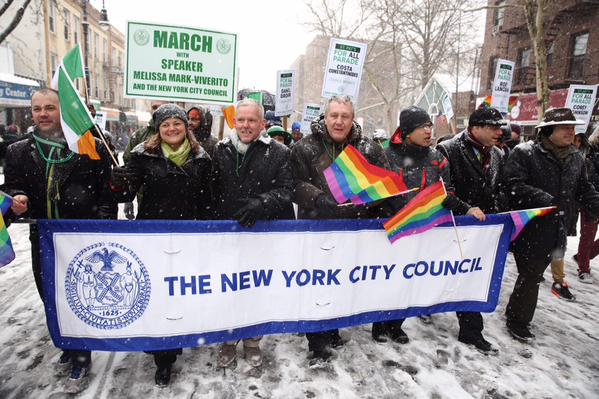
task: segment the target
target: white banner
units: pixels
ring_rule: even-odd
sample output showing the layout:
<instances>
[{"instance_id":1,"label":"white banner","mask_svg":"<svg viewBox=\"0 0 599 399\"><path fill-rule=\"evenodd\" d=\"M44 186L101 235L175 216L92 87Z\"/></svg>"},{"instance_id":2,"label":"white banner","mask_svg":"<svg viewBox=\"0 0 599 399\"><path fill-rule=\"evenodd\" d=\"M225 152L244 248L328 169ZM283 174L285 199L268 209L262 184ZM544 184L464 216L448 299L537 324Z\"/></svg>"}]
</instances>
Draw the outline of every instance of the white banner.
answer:
<instances>
[{"instance_id":1,"label":"white banner","mask_svg":"<svg viewBox=\"0 0 599 399\"><path fill-rule=\"evenodd\" d=\"M321 112L321 108L319 104L313 103L306 103L303 110L302 114L301 125L300 131L305 135L307 134L311 134L311 126L310 128L311 123L314 119L318 118Z\"/></svg>"},{"instance_id":2,"label":"white banner","mask_svg":"<svg viewBox=\"0 0 599 399\"><path fill-rule=\"evenodd\" d=\"M492 311L496 305L512 227L511 219L506 215L481 224L468 217L458 229L464 257L460 255L453 226L437 227L422 234L404 238L392 245L381 227L381 221L321 221L260 222L252 229L240 228L237 222L136 222L46 221L40 222L48 322L53 339L59 347L84 345L93 349L118 350L123 345L142 350L197 345L198 336L207 343L286 331L316 331L395 317L454 310ZM178 337L170 342L164 337Z\"/></svg>"},{"instance_id":3,"label":"white banner","mask_svg":"<svg viewBox=\"0 0 599 399\"><path fill-rule=\"evenodd\" d=\"M361 79L362 71L366 56L367 48L366 44L339 39L331 38L323 83L322 93L322 97L327 98L335 96L348 95L357 103Z\"/></svg>"},{"instance_id":4,"label":"white banner","mask_svg":"<svg viewBox=\"0 0 599 399\"><path fill-rule=\"evenodd\" d=\"M576 125L576 133L585 133L591 118L594 106L597 92L597 85L570 85L567 96L565 107L571 108L576 118L585 122L585 125Z\"/></svg>"},{"instance_id":5,"label":"white banner","mask_svg":"<svg viewBox=\"0 0 599 399\"><path fill-rule=\"evenodd\" d=\"M294 109L295 89L295 70L285 70L283 71L277 71L277 87L275 105L275 116L287 116L292 114Z\"/></svg>"},{"instance_id":6,"label":"white banner","mask_svg":"<svg viewBox=\"0 0 599 399\"><path fill-rule=\"evenodd\" d=\"M503 114L507 114L508 110L509 99L511 91L512 82L514 74L515 63L511 61L502 59L497 59L496 70L493 85L491 103L491 107L495 108Z\"/></svg>"},{"instance_id":7,"label":"white banner","mask_svg":"<svg viewBox=\"0 0 599 399\"><path fill-rule=\"evenodd\" d=\"M104 132L106 129L107 116L106 113L103 111L96 111L95 121L94 121Z\"/></svg>"},{"instance_id":8,"label":"white banner","mask_svg":"<svg viewBox=\"0 0 599 399\"><path fill-rule=\"evenodd\" d=\"M142 98L153 98L166 100L224 104L233 104L236 100L237 66L237 35L233 34L186 27L135 22L128 22L127 35L126 64L124 91L125 97Z\"/></svg>"}]
</instances>

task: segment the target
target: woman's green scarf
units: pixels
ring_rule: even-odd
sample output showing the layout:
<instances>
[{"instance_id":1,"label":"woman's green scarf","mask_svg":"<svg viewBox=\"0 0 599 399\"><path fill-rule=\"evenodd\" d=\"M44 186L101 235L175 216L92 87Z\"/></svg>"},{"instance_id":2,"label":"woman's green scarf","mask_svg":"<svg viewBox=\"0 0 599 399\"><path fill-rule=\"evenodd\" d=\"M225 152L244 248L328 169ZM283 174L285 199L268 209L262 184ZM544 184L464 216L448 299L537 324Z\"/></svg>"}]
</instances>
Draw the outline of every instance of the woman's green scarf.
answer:
<instances>
[{"instance_id":1,"label":"woman's green scarf","mask_svg":"<svg viewBox=\"0 0 599 399\"><path fill-rule=\"evenodd\" d=\"M163 152L167 159L168 159L178 166L182 166L188 158L191 151L191 146L186 136L184 141L177 150L173 150L168 144L162 141L161 146Z\"/></svg>"}]
</instances>

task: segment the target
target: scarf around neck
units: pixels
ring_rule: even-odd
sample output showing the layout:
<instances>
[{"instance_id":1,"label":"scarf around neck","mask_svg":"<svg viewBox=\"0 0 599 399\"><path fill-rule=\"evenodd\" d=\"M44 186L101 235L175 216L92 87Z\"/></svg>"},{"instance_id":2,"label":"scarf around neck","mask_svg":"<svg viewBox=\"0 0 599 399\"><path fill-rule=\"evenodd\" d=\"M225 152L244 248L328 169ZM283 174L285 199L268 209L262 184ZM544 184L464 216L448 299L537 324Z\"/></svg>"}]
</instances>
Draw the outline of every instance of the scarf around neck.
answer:
<instances>
[{"instance_id":1,"label":"scarf around neck","mask_svg":"<svg viewBox=\"0 0 599 399\"><path fill-rule=\"evenodd\" d=\"M187 136L177 150L173 150L169 145L164 142L161 142L161 148L165 157L179 167L183 165L188 158L191 151L191 146L188 139L187 140Z\"/></svg>"},{"instance_id":2,"label":"scarf around neck","mask_svg":"<svg viewBox=\"0 0 599 399\"><path fill-rule=\"evenodd\" d=\"M549 137L545 135L541 137L541 146L550 153L563 164L570 154L576 152L576 148L572 145L570 145L563 147L559 147L554 144L549 138Z\"/></svg>"}]
</instances>

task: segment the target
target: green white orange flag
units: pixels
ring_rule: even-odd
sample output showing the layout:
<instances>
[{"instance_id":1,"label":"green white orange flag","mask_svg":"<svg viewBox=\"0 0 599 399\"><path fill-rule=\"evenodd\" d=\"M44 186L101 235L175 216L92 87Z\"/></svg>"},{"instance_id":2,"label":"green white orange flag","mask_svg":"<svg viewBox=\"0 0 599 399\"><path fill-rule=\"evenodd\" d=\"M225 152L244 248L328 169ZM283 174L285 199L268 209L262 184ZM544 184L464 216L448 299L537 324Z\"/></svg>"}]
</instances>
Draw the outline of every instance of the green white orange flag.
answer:
<instances>
[{"instance_id":1,"label":"green white orange flag","mask_svg":"<svg viewBox=\"0 0 599 399\"><path fill-rule=\"evenodd\" d=\"M58 91L60 105L62 130L69 147L73 152L84 155L87 155L90 159L99 160L100 157L96 150L94 138L91 133L91 129L95 126L93 120L86 106L74 86L72 79L79 77L83 77L83 65L79 46L77 46L67 53L58 67L52 79L52 88Z\"/></svg>"}]
</instances>

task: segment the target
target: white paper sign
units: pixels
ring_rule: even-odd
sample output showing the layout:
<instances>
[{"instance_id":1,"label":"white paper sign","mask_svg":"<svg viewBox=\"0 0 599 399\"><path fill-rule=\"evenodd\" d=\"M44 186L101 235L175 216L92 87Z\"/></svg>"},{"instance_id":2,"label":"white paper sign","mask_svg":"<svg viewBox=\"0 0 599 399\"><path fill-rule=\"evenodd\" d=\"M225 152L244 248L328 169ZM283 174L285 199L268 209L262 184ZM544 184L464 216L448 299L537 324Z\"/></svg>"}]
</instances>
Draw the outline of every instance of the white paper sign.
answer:
<instances>
[{"instance_id":1,"label":"white paper sign","mask_svg":"<svg viewBox=\"0 0 599 399\"><path fill-rule=\"evenodd\" d=\"M282 71L277 71L277 87L275 109L275 116L287 116L292 114L294 109L295 89L295 70L284 70Z\"/></svg>"},{"instance_id":2,"label":"white paper sign","mask_svg":"<svg viewBox=\"0 0 599 399\"><path fill-rule=\"evenodd\" d=\"M453 109L452 107L451 98L447 95L443 98L442 102L444 110L444 115L445 113L448 122L454 115Z\"/></svg>"},{"instance_id":3,"label":"white paper sign","mask_svg":"<svg viewBox=\"0 0 599 399\"><path fill-rule=\"evenodd\" d=\"M95 122L102 130L103 131L107 130L106 129L107 114L103 111L96 111Z\"/></svg>"},{"instance_id":4,"label":"white paper sign","mask_svg":"<svg viewBox=\"0 0 599 399\"><path fill-rule=\"evenodd\" d=\"M311 134L311 126L310 128L311 123L314 119L319 117L321 110L320 105L315 103L308 103L304 105L301 122L301 127L300 131L304 134Z\"/></svg>"},{"instance_id":5,"label":"white paper sign","mask_svg":"<svg viewBox=\"0 0 599 399\"><path fill-rule=\"evenodd\" d=\"M351 97L354 102L357 102L361 79L362 71L366 56L367 48L367 44L332 38L330 44L327 63L323 82L322 97L329 98L335 96L347 95Z\"/></svg>"},{"instance_id":6,"label":"white paper sign","mask_svg":"<svg viewBox=\"0 0 599 399\"><path fill-rule=\"evenodd\" d=\"M597 85L570 85L565 106L572 109L573 113L576 118L585 122L585 125L576 125L576 133L585 133L591 118L597 92Z\"/></svg>"},{"instance_id":7,"label":"white paper sign","mask_svg":"<svg viewBox=\"0 0 599 399\"><path fill-rule=\"evenodd\" d=\"M502 59L498 59L497 62L496 71L493 86L491 103L491 107L495 108L503 114L507 114L508 110L509 99L511 91L512 82L514 74L515 63L511 61Z\"/></svg>"}]
</instances>

